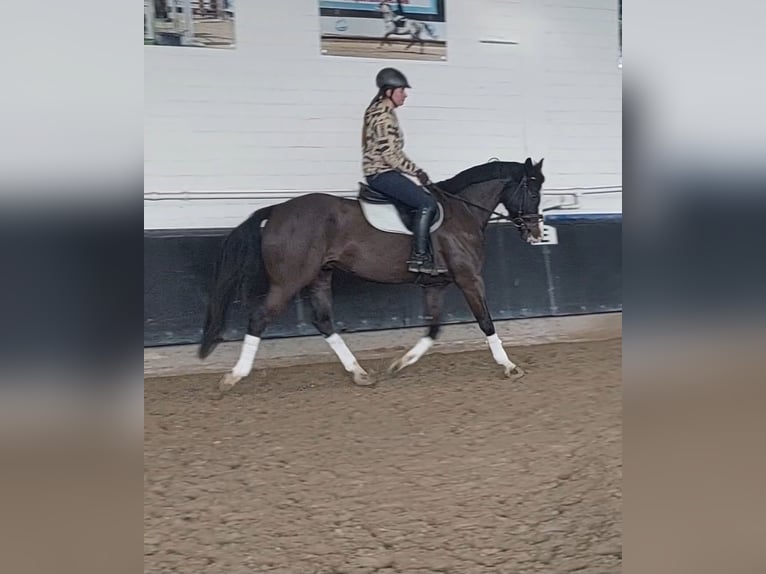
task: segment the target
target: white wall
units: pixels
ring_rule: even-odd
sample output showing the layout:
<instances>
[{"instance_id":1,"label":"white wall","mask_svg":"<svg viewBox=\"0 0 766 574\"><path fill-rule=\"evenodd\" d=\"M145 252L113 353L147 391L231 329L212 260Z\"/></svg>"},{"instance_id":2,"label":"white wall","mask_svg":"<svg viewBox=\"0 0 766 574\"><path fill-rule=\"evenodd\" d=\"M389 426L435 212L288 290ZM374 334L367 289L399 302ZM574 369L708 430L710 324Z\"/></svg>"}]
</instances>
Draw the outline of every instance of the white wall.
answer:
<instances>
[{"instance_id":1,"label":"white wall","mask_svg":"<svg viewBox=\"0 0 766 574\"><path fill-rule=\"evenodd\" d=\"M232 50L146 46L145 51L145 193L156 199L170 192L210 192L213 199L145 200L145 228L222 227L238 224L252 209L286 195L311 191L352 191L361 177L360 148L361 115L375 91L374 75L382 65L395 65L404 71L415 88L399 114L405 134L407 153L437 181L494 156L508 160L545 157L546 188L621 186L621 72L618 68L617 0L447 0L448 62L429 62L322 56L320 50L318 3L314 0L249 1L236 3L236 48ZM236 199L240 195L216 193L279 191L252 199ZM483 44L480 39L512 40L519 45ZM619 202L604 210L619 211Z\"/></svg>"}]
</instances>

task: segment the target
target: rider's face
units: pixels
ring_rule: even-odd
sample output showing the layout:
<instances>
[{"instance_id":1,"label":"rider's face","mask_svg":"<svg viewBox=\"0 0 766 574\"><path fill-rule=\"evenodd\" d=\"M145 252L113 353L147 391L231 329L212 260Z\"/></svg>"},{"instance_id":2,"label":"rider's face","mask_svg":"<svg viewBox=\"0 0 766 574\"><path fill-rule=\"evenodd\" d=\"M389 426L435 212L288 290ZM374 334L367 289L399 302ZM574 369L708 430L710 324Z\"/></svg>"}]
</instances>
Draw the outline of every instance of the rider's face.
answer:
<instances>
[{"instance_id":1,"label":"rider's face","mask_svg":"<svg viewBox=\"0 0 766 574\"><path fill-rule=\"evenodd\" d=\"M397 107L402 106L408 96L405 88L400 88L393 89L391 93L390 98Z\"/></svg>"}]
</instances>

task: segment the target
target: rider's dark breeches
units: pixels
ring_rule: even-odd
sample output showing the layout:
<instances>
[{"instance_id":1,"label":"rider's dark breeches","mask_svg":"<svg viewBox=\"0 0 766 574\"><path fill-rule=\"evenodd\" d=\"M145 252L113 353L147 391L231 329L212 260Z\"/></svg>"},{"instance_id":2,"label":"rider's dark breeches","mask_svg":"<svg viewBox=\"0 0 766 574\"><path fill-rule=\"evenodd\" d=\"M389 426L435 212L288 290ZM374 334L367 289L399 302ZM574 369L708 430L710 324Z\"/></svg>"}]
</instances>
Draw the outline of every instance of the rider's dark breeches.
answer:
<instances>
[{"instance_id":1,"label":"rider's dark breeches","mask_svg":"<svg viewBox=\"0 0 766 574\"><path fill-rule=\"evenodd\" d=\"M438 207L436 200L423 188L399 172L393 170L366 177L367 182L370 186L391 198L414 209L418 209L427 207L435 211Z\"/></svg>"}]
</instances>

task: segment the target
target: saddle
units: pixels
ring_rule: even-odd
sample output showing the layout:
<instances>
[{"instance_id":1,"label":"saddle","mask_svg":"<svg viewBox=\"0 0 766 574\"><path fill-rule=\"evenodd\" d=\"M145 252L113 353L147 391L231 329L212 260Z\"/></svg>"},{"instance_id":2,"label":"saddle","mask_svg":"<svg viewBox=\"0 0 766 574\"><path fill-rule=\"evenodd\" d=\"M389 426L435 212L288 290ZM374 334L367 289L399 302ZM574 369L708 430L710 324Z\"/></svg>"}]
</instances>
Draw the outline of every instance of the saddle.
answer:
<instances>
[{"instance_id":1,"label":"saddle","mask_svg":"<svg viewBox=\"0 0 766 574\"><path fill-rule=\"evenodd\" d=\"M359 191L358 198L363 214L370 225L381 231L409 235L413 235L412 226L414 212L412 208L392 199L363 182L359 182ZM442 205L438 202L438 209L431 222L430 233L435 231L443 224L444 214Z\"/></svg>"}]
</instances>

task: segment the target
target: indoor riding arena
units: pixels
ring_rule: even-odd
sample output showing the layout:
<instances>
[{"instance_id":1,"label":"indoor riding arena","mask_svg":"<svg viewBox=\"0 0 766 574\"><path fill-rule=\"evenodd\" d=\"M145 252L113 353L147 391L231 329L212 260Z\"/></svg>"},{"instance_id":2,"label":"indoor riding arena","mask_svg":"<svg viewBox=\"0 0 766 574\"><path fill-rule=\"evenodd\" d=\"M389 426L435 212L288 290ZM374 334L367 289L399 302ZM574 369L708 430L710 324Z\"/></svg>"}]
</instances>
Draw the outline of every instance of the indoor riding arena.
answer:
<instances>
[{"instance_id":1,"label":"indoor riding arena","mask_svg":"<svg viewBox=\"0 0 766 574\"><path fill-rule=\"evenodd\" d=\"M144 348L144 572L149 573L292 573L617 574L622 570L622 173L618 3L605 0L599 10L547 4L412 0L412 18L443 18L445 50L415 62L407 55L383 58L320 54L320 18L344 19L350 28L360 9L354 1L293 0L286 2L224 4L236 17L236 43L229 49L145 45ZM405 105L395 111L406 137L405 153L438 183L474 166L521 166L514 193L530 194L529 177L545 176L534 212L543 216L535 238L526 219L514 218L514 201L501 194L480 234L483 264L476 278L455 265L438 311L442 328L434 342L427 337L433 314L424 303L428 277L401 284L368 281L339 266L331 281L334 336L319 334L315 292L300 290L256 338L248 324L245 285L270 290L275 282L265 264L237 271L241 279L222 313L221 341L208 357L198 357L226 266L220 255L234 243L229 234L257 210L274 207L316 192L344 198L344 209L356 202L362 174L359 138L364 110L376 93L375 74L388 65L403 71L412 85ZM359 219L381 243L346 249L355 257L373 257L387 245L409 245L411 231L383 231L371 213L358 208ZM432 245L463 245L446 215ZM271 218L258 226L247 262L260 258ZM293 225L284 244L303 241L306 226ZM367 373L363 385L353 379L351 363ZM486 304L471 305L477 284ZM532 26L521 37L515 32L518 20ZM485 331L489 314L494 331Z\"/></svg>"}]
</instances>

